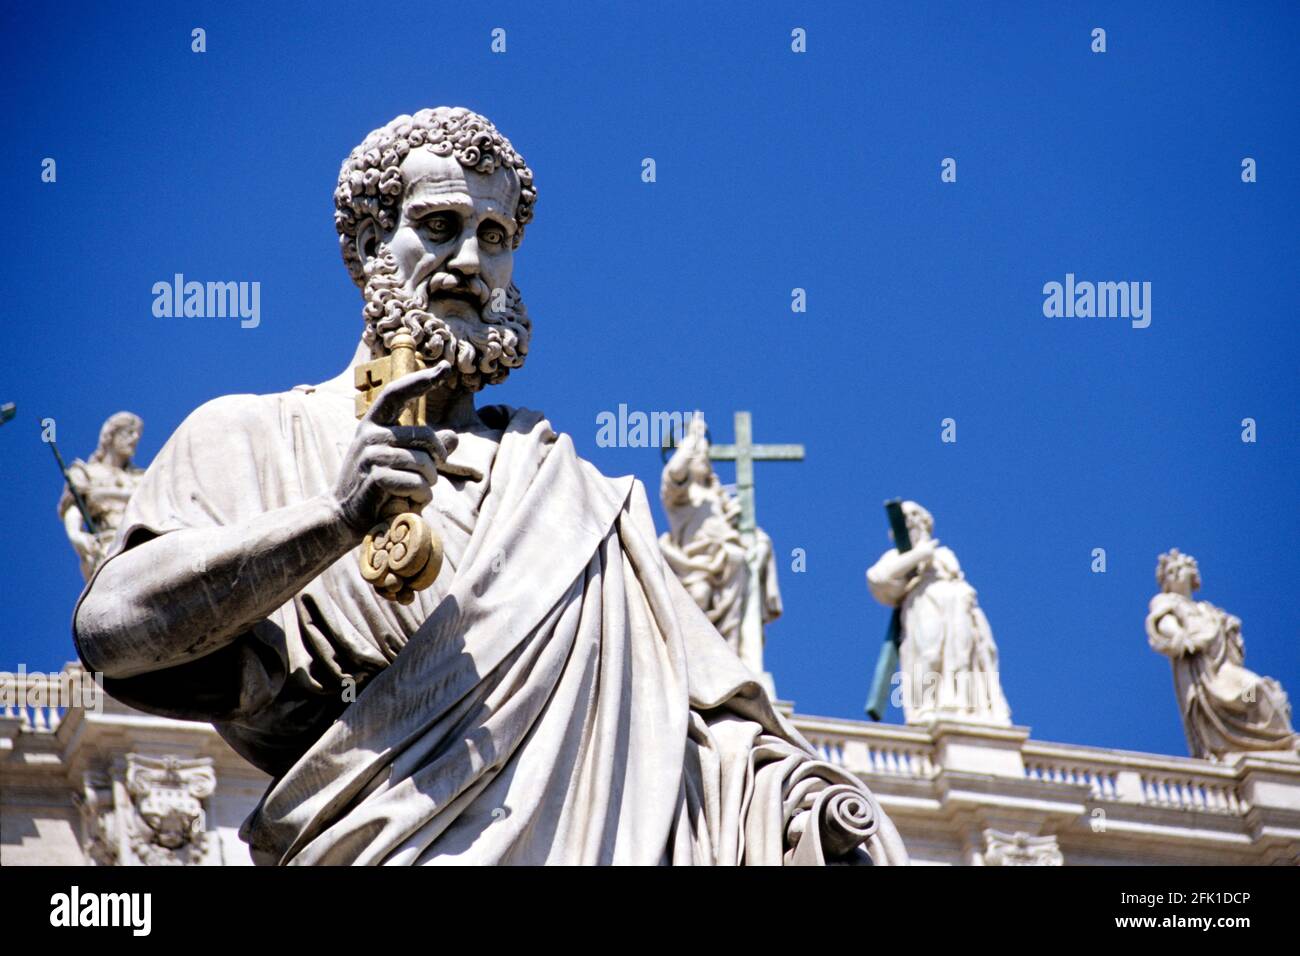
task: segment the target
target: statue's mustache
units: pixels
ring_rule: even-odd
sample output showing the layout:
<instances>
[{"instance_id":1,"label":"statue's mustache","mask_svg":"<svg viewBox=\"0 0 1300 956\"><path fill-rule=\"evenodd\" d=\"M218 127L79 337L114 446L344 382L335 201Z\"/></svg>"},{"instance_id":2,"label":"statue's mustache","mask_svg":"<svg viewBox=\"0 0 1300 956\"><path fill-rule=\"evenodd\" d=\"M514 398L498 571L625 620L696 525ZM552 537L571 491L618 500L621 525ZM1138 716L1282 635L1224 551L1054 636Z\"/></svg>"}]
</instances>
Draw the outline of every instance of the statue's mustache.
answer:
<instances>
[{"instance_id":1,"label":"statue's mustache","mask_svg":"<svg viewBox=\"0 0 1300 956\"><path fill-rule=\"evenodd\" d=\"M418 295L425 305L436 298L455 298L470 302L481 308L487 305L491 295L491 288L478 276L465 276L451 272L440 271L435 273L422 283Z\"/></svg>"},{"instance_id":2,"label":"statue's mustache","mask_svg":"<svg viewBox=\"0 0 1300 956\"><path fill-rule=\"evenodd\" d=\"M403 277L391 252L384 250L367 263L363 313L367 327L362 340L375 351L391 347L392 337L401 330L411 333L425 362L451 361L457 373L456 388L472 391L503 381L511 370L522 366L527 353L531 324L517 289L512 285L505 289L494 289L481 277L448 266L424 276ZM466 307L452 309L449 302L466 302Z\"/></svg>"}]
</instances>

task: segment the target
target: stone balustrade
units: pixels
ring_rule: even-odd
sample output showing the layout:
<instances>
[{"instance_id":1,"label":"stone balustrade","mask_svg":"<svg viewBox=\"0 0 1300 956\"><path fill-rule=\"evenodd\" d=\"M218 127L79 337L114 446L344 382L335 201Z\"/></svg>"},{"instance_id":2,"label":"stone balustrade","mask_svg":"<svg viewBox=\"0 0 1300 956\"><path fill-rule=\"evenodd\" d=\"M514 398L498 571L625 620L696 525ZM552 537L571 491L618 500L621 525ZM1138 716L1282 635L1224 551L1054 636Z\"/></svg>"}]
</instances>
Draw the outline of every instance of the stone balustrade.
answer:
<instances>
[{"instance_id":1,"label":"stone balustrade","mask_svg":"<svg viewBox=\"0 0 1300 956\"><path fill-rule=\"evenodd\" d=\"M1224 762L1031 740L1028 728L949 724L907 726L794 714L791 703L777 704L824 760L862 778L898 826L914 861L923 864L1214 864L1300 863L1300 762L1273 755L1246 755ZM80 862L103 855L104 841L88 832L82 797L86 787L102 789L134 764L213 768L216 792L202 801L214 839L208 852L228 864L249 862L236 833L240 821L259 799L267 779L232 752L209 725L150 717L105 697L91 698L75 664L56 675L3 675L10 683L0 685L0 827L20 842L3 846L6 862ZM79 685L85 705L65 706Z\"/></svg>"},{"instance_id":2,"label":"stone balustrade","mask_svg":"<svg viewBox=\"0 0 1300 956\"><path fill-rule=\"evenodd\" d=\"M95 706L102 695L98 688L78 665L69 665L59 672L51 674L18 672L14 673L0 673L0 721L21 729L37 732L51 732L56 730L68 706L81 706L84 702Z\"/></svg>"},{"instance_id":3,"label":"stone balustrade","mask_svg":"<svg viewBox=\"0 0 1300 956\"><path fill-rule=\"evenodd\" d=\"M1250 807L1237 790L1238 773L1233 766L1204 760L1119 752L1091 747L1028 742L1024 748L1026 775L1031 779L1087 785L1093 800L1137 803L1151 806L1238 815L1246 813Z\"/></svg>"},{"instance_id":4,"label":"stone balustrade","mask_svg":"<svg viewBox=\"0 0 1300 956\"><path fill-rule=\"evenodd\" d=\"M879 724L795 714L788 703L782 708L822 758L863 778L899 826L915 860L933 863L976 863L1025 857L1000 850L1008 835L1020 835L1042 860L1072 863L1300 863L1300 761L1267 754L1239 755L1223 762L1030 740L1028 729L940 723L930 726Z\"/></svg>"}]
</instances>

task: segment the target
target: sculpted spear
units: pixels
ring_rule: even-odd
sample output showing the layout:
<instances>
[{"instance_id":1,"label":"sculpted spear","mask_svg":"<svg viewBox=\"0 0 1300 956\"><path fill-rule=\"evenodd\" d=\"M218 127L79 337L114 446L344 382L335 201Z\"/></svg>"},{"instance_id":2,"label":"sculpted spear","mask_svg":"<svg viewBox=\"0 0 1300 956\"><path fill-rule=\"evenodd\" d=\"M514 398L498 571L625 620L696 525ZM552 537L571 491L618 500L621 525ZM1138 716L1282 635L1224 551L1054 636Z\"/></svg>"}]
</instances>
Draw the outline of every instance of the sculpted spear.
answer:
<instances>
[{"instance_id":1,"label":"sculpted spear","mask_svg":"<svg viewBox=\"0 0 1300 956\"><path fill-rule=\"evenodd\" d=\"M66 485L71 494L76 505L90 534L95 535L99 530L96 523L92 517L87 505L69 475L64 461L57 447L56 441L51 437L48 441Z\"/></svg>"}]
</instances>

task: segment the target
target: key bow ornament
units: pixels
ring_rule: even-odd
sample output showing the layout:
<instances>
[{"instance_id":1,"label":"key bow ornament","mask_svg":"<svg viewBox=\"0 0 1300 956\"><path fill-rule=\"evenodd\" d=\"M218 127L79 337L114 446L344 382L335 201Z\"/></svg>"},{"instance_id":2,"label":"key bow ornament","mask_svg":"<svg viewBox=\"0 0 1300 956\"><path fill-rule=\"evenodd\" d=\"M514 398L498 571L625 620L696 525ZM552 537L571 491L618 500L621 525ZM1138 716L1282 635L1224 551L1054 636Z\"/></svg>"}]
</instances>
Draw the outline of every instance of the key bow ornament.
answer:
<instances>
[{"instance_id":1,"label":"key bow ornament","mask_svg":"<svg viewBox=\"0 0 1300 956\"><path fill-rule=\"evenodd\" d=\"M372 527L363 540L360 558L360 573L383 598L404 605L412 604L416 592L429 588L438 576L444 558L441 539L420 515L420 508L409 499L393 499L385 506L379 522ZM355 371L356 399L356 417L362 419L384 386L424 367L416 349L415 340L407 333L399 333L393 338L389 354L358 366ZM404 407L396 424L426 426L425 398L421 396Z\"/></svg>"}]
</instances>

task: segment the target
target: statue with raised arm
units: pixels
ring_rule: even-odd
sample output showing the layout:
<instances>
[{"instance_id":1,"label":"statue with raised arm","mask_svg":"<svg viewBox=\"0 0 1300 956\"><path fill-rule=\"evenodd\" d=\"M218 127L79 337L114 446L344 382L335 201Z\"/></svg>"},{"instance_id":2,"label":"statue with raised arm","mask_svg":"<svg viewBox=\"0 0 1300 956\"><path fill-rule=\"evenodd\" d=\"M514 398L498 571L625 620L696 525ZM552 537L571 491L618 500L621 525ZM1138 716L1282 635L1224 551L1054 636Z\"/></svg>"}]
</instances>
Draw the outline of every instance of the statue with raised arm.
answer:
<instances>
[{"instance_id":1,"label":"statue with raised arm","mask_svg":"<svg viewBox=\"0 0 1300 956\"><path fill-rule=\"evenodd\" d=\"M1171 659L1175 688L1191 756L1218 760L1235 753L1271 752L1295 758L1300 741L1291 724L1291 710L1286 693L1276 680L1258 675L1245 668L1240 619L1209 602L1195 600L1192 594L1202 586L1197 561L1175 548L1159 556L1156 577L1161 590L1151 601L1146 627L1150 647Z\"/></svg>"},{"instance_id":2,"label":"statue with raised arm","mask_svg":"<svg viewBox=\"0 0 1300 956\"><path fill-rule=\"evenodd\" d=\"M142 431L142 420L134 414L126 411L113 414L102 425L97 448L87 461L76 460L65 470L65 483L58 505L58 512L67 536L79 559L84 579L88 580L105 557L121 522L129 500L144 473L132 462Z\"/></svg>"},{"instance_id":3,"label":"statue with raised arm","mask_svg":"<svg viewBox=\"0 0 1300 956\"><path fill-rule=\"evenodd\" d=\"M369 134L344 161L333 197L342 256L363 301L361 338L347 367L333 379L276 393L219 397L192 412L161 450L129 504L118 540L74 612L74 633L81 657L113 696L149 712L212 723L233 747L274 779L240 833L263 864L755 864L906 861L897 831L860 779L824 761L772 704L663 561L644 488L633 477L604 477L538 411L475 403L476 393L524 367L534 326L513 279L513 265L538 198L532 170L490 120L462 108L440 108L400 116ZM407 568L417 540L437 558ZM608 227L598 223L580 242L608 243ZM574 153L595 162L602 144L596 137ZM321 336L319 316L304 316L302 335Z\"/></svg>"},{"instance_id":4,"label":"statue with raised arm","mask_svg":"<svg viewBox=\"0 0 1300 956\"><path fill-rule=\"evenodd\" d=\"M711 464L705 419L696 411L680 443L661 472L661 498L671 528L658 539L666 561L696 603L742 660L757 673L763 674L762 647L746 646L742 626L746 600L759 600L763 625L780 616L782 608L770 538L758 528L755 535L761 594L750 596L747 551L739 530L740 502L724 490Z\"/></svg>"},{"instance_id":5,"label":"statue with raised arm","mask_svg":"<svg viewBox=\"0 0 1300 956\"><path fill-rule=\"evenodd\" d=\"M932 536L934 524L930 513L914 501L901 504L911 542L910 550L889 549L866 573L869 590L880 603L900 610L901 642L898 648L903 710L907 724L943 720L1010 725L1010 710L1000 685L997 650L987 618L979 606L975 589L968 583L954 553Z\"/></svg>"}]
</instances>

